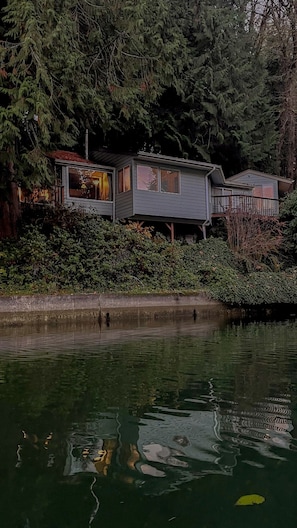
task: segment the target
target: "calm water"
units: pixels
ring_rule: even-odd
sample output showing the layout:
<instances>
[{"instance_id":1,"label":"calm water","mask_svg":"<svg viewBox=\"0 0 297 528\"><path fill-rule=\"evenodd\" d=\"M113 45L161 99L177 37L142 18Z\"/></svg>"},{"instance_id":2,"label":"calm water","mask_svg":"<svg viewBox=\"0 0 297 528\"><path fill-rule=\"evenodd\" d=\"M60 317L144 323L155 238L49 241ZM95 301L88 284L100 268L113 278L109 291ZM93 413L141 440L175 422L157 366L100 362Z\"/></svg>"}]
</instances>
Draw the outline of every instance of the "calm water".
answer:
<instances>
[{"instance_id":1,"label":"calm water","mask_svg":"<svg viewBox=\"0 0 297 528\"><path fill-rule=\"evenodd\" d=\"M292 319L279 322L248 322L201 321L184 321L125 328L74 325L70 326L0 329L0 399L1 421L0 450L0 526L4 528L178 528L297 527L297 321ZM265 503L255 506L239 507L234 504L240 496L255 493L265 497Z\"/></svg>"}]
</instances>

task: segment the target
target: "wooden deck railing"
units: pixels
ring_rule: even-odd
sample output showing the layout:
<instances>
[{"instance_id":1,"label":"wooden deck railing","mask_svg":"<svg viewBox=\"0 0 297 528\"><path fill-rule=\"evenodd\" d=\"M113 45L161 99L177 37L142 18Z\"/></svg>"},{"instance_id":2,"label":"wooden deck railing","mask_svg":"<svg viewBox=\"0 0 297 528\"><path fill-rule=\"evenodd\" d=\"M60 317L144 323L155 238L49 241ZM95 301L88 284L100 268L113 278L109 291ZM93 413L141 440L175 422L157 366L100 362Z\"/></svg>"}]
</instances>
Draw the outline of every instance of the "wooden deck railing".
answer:
<instances>
[{"instance_id":1,"label":"wooden deck railing","mask_svg":"<svg viewBox=\"0 0 297 528\"><path fill-rule=\"evenodd\" d=\"M19 188L19 201L24 204L29 205L53 205L62 204L64 201L64 187L59 184L55 184L53 187L45 189L41 188L35 188L32 192L24 191Z\"/></svg>"},{"instance_id":2,"label":"wooden deck railing","mask_svg":"<svg viewBox=\"0 0 297 528\"><path fill-rule=\"evenodd\" d=\"M244 212L242 213L256 214L264 216L277 216L279 213L279 200L275 199L257 197L249 195L230 195L226 196L212 196L212 216L223 216L229 213Z\"/></svg>"}]
</instances>

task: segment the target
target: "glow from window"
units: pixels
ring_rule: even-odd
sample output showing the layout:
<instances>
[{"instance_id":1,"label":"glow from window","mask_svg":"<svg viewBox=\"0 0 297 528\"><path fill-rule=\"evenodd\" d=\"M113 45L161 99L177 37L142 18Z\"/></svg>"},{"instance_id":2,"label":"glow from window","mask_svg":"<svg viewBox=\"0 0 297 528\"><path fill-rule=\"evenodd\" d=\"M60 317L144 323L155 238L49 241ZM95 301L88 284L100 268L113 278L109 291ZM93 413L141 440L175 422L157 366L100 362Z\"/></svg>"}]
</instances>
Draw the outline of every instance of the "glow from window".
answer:
<instances>
[{"instance_id":1,"label":"glow from window","mask_svg":"<svg viewBox=\"0 0 297 528\"><path fill-rule=\"evenodd\" d=\"M161 190L162 192L173 193L178 193L180 192L179 185L179 172L170 170L161 169Z\"/></svg>"},{"instance_id":2,"label":"glow from window","mask_svg":"<svg viewBox=\"0 0 297 528\"><path fill-rule=\"evenodd\" d=\"M162 169L159 167L152 167L145 165L137 165L137 190L144 190L157 191L165 193L171 193L180 194L180 172L175 170L166 169Z\"/></svg>"},{"instance_id":3,"label":"glow from window","mask_svg":"<svg viewBox=\"0 0 297 528\"><path fill-rule=\"evenodd\" d=\"M91 170L85 169L69 168L69 197L102 201L112 201L112 174L104 171Z\"/></svg>"}]
</instances>

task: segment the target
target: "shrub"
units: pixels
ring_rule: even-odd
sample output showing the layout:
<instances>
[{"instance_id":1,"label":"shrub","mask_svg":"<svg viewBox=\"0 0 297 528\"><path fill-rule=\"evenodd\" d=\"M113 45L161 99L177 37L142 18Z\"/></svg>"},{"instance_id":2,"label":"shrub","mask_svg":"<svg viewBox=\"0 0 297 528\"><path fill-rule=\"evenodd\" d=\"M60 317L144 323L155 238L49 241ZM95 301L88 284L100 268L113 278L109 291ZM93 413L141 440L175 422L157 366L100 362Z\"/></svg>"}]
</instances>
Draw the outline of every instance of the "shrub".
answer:
<instances>
[{"instance_id":1,"label":"shrub","mask_svg":"<svg viewBox=\"0 0 297 528\"><path fill-rule=\"evenodd\" d=\"M183 249L179 243L172 245L161 235L152 236L151 230L132 223L125 225L104 220L97 215L63 208L55 210L45 210L44 215L39 214L22 225L22 235L17 243L2 241L0 249L2 256L0 264L0 290L7 291L14 286L17 291L39 292L64 291L155 291L194 288L197 284L196 276L184 267Z\"/></svg>"},{"instance_id":2,"label":"shrub","mask_svg":"<svg viewBox=\"0 0 297 528\"><path fill-rule=\"evenodd\" d=\"M297 303L297 267L284 272L260 271L247 274L245 269L223 239L211 238L189 246L183 245L178 242L171 244L160 234L152 235L152 231L136 223L123 224L106 221L93 214L62 208L55 210L44 210L22 224L21 235L18 241L0 241L0 292L5 293L23 292L28 293L83 292L135 292L206 291L215 299L231 305L265 305L279 303L288 304Z\"/></svg>"}]
</instances>

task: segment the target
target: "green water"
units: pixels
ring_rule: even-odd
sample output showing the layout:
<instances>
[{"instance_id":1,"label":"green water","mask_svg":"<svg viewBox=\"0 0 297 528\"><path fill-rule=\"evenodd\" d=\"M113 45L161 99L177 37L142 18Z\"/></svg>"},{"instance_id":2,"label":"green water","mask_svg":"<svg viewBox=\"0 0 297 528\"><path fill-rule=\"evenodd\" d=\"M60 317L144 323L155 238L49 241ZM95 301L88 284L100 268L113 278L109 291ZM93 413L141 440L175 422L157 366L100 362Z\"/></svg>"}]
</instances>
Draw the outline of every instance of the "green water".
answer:
<instances>
[{"instance_id":1,"label":"green water","mask_svg":"<svg viewBox=\"0 0 297 528\"><path fill-rule=\"evenodd\" d=\"M104 327L76 325L69 326L0 329L0 403L1 419L0 442L0 526L4 528L164 528L236 528L297 527L297 346L297 324L295 320L255 322L200 321L161 322L135 327ZM242 507L234 505L240 496L257 493L266 499L262 504Z\"/></svg>"}]
</instances>

